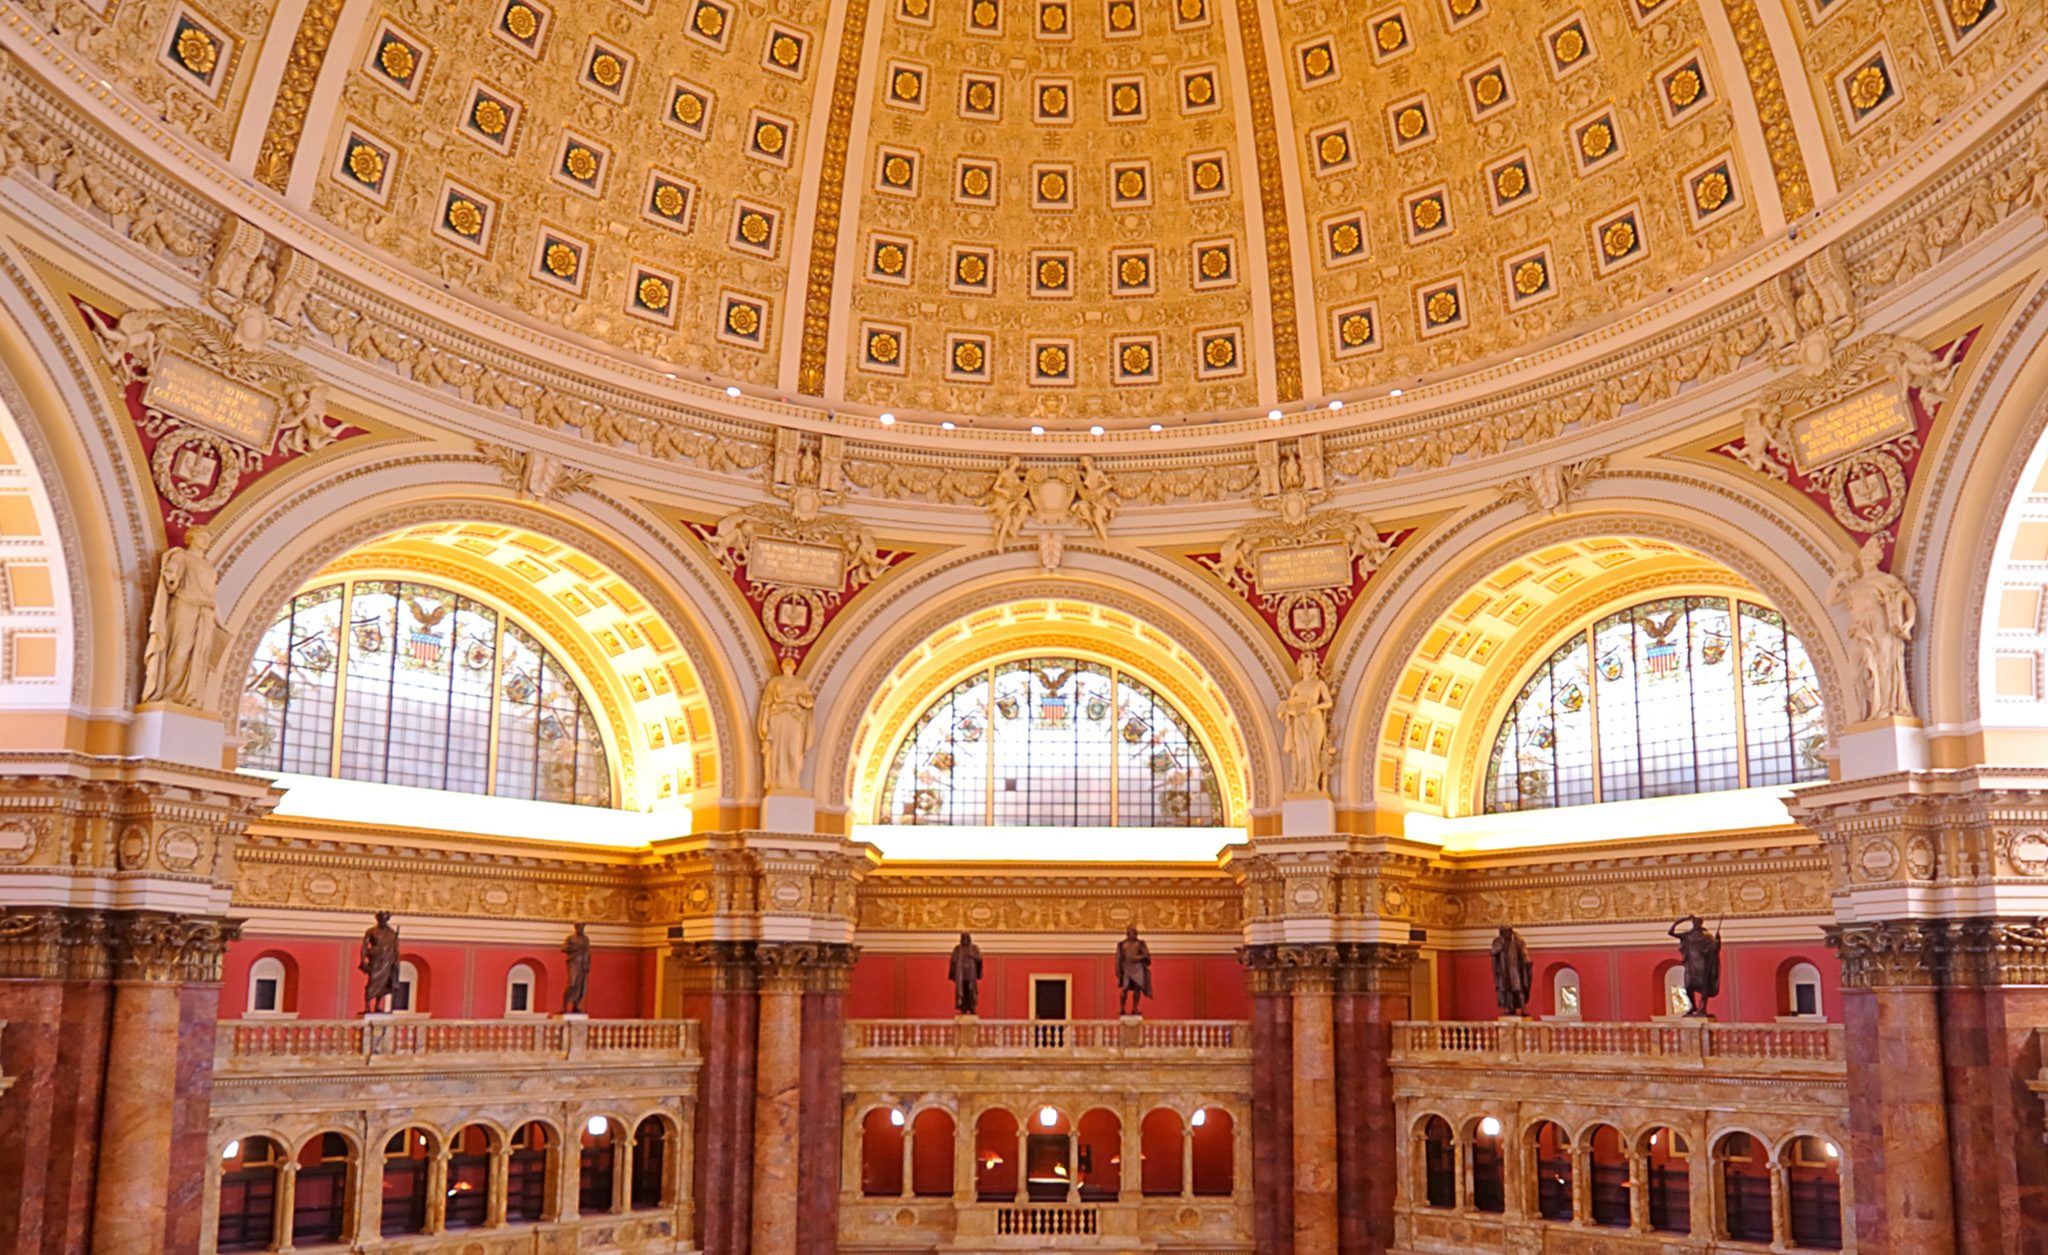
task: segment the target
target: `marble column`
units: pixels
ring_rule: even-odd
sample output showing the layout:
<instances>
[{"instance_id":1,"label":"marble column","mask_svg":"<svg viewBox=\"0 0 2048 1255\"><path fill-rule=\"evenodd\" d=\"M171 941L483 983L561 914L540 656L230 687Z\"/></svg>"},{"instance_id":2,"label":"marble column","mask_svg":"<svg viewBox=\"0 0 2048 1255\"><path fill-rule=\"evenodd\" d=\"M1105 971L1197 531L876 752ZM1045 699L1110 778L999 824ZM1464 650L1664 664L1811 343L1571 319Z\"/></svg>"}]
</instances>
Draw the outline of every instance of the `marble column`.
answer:
<instances>
[{"instance_id":1,"label":"marble column","mask_svg":"<svg viewBox=\"0 0 2048 1255\"><path fill-rule=\"evenodd\" d=\"M2042 1097L2027 1090L2027 1082L2042 1077L2045 1060L2038 1028L2048 1022L2048 972L2002 972L1992 969L1966 974L1977 983L1942 990L1941 1034L1955 1203L1957 1255L2048 1254L2048 1143L2042 1138ZM1971 948L1991 956L2013 947L1994 943ZM1860 1189L1860 1182L1844 1181L1847 1187Z\"/></svg>"},{"instance_id":2,"label":"marble column","mask_svg":"<svg viewBox=\"0 0 2048 1255\"><path fill-rule=\"evenodd\" d=\"M1302 1255L1338 1249L1338 1151L1336 1062L1332 1003L1336 955L1334 947L1297 947L1282 960L1291 963L1293 1159L1294 1249Z\"/></svg>"},{"instance_id":3,"label":"marble column","mask_svg":"<svg viewBox=\"0 0 2048 1255\"><path fill-rule=\"evenodd\" d=\"M672 948L681 992L680 1013L702 1020L703 1069L700 1075L699 1110L691 1152L692 1197L713 1202L697 1210L698 1243L704 1255L746 1255L751 1237L755 1092L755 1051L758 1017L753 945L745 942L680 943Z\"/></svg>"},{"instance_id":4,"label":"marble column","mask_svg":"<svg viewBox=\"0 0 2048 1255\"><path fill-rule=\"evenodd\" d=\"M298 1165L294 1162L281 1165L278 1170L273 1218L272 1250L279 1255L287 1255L295 1249L293 1241L294 1218Z\"/></svg>"},{"instance_id":5,"label":"marble column","mask_svg":"<svg viewBox=\"0 0 2048 1255\"><path fill-rule=\"evenodd\" d=\"M753 1137L753 1200L750 1255L798 1255L799 1160L802 1106L804 965L810 947L762 945L757 952L760 968L759 1019L755 1057L755 1111Z\"/></svg>"},{"instance_id":6,"label":"marble column","mask_svg":"<svg viewBox=\"0 0 2048 1255\"><path fill-rule=\"evenodd\" d=\"M1413 946L1367 942L1339 947L1333 1008L1336 1072L1338 1251L1343 1255L1384 1255L1395 1239L1396 1165L1407 1138L1398 1125L1391 1066L1394 1024L1409 1017L1410 975L1419 953Z\"/></svg>"},{"instance_id":7,"label":"marble column","mask_svg":"<svg viewBox=\"0 0 2048 1255\"><path fill-rule=\"evenodd\" d=\"M499 1137L492 1149L488 1172L485 1228L498 1228L506 1225L509 1207L509 1182L510 1144L505 1138Z\"/></svg>"},{"instance_id":8,"label":"marble column","mask_svg":"<svg viewBox=\"0 0 2048 1255\"><path fill-rule=\"evenodd\" d=\"M1287 970L1280 966L1273 946L1251 946L1242 953L1252 1005L1253 1105L1249 1114L1252 1167L1252 1181L1239 1187L1252 1190L1254 1243L1260 1255L1294 1255L1293 1150L1292 1004ZM1136 1162L1126 1159L1125 1172L1136 1174Z\"/></svg>"},{"instance_id":9,"label":"marble column","mask_svg":"<svg viewBox=\"0 0 2048 1255\"><path fill-rule=\"evenodd\" d=\"M108 983L107 916L87 909L0 907L0 1022L0 1072L15 1082L0 1104L0 1251L80 1253L87 1248L93 1212L93 1184L113 990Z\"/></svg>"},{"instance_id":10,"label":"marble column","mask_svg":"<svg viewBox=\"0 0 2048 1255\"><path fill-rule=\"evenodd\" d=\"M204 1173L179 1172L178 1206L173 1207L173 1156L191 1148L191 1103L180 1099L188 1089L210 1094L212 1051L196 1052L183 1040L187 1007L203 1017L203 1035L211 1038L213 1023L207 999L185 997L187 980L217 993L221 955L239 926L217 918L125 911L110 918L115 987L94 1195L92 1249L95 1255L157 1255L168 1250L188 1251L197 1249L199 1196L190 1182Z\"/></svg>"},{"instance_id":11,"label":"marble column","mask_svg":"<svg viewBox=\"0 0 2048 1255\"><path fill-rule=\"evenodd\" d=\"M805 964L805 992L802 997L802 1062L800 1151L798 1160L799 1216L798 1250L804 1255L836 1255L842 1186L839 1135L845 1124L843 1086L844 1000L857 952L847 945L818 945ZM910 1192L911 1180L906 1166L905 1193ZM910 1147L910 1131L906 1123L905 1144Z\"/></svg>"}]
</instances>

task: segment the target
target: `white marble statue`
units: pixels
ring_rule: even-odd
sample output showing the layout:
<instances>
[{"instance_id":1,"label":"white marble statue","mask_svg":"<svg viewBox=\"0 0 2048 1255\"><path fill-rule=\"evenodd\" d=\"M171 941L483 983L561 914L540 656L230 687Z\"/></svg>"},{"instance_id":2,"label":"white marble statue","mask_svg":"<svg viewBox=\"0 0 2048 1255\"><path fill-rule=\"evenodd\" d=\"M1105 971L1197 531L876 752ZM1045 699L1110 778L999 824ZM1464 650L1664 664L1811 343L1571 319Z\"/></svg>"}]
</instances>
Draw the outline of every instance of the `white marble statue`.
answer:
<instances>
[{"instance_id":1,"label":"white marble statue","mask_svg":"<svg viewBox=\"0 0 2048 1255\"><path fill-rule=\"evenodd\" d=\"M212 537L205 527L189 530L184 547L169 549L163 556L148 626L142 702L166 702L196 705L201 700L205 674L219 628L216 618L216 572L206 556Z\"/></svg>"},{"instance_id":2,"label":"white marble statue","mask_svg":"<svg viewBox=\"0 0 2048 1255\"><path fill-rule=\"evenodd\" d=\"M796 661L786 658L781 663L780 674L768 680L761 697L757 728L763 756L764 792L771 794L801 792L800 775L811 742L815 699L803 680L796 676Z\"/></svg>"},{"instance_id":3,"label":"white marble statue","mask_svg":"<svg viewBox=\"0 0 2048 1255\"><path fill-rule=\"evenodd\" d=\"M1289 755L1288 795L1312 795L1324 791L1330 753L1328 733L1328 712L1335 706L1331 689L1321 674L1317 654L1308 651L1300 659L1297 679L1277 709L1285 731L1284 751Z\"/></svg>"},{"instance_id":4,"label":"white marble statue","mask_svg":"<svg viewBox=\"0 0 2048 1255\"><path fill-rule=\"evenodd\" d=\"M1848 607L1850 642L1862 671L1866 719L1913 715L1907 682L1905 650L1916 624L1916 604L1902 579L1880 569L1885 550L1883 537L1874 536L1865 542L1850 567L1836 574L1827 593L1830 604Z\"/></svg>"},{"instance_id":5,"label":"white marble statue","mask_svg":"<svg viewBox=\"0 0 2048 1255\"><path fill-rule=\"evenodd\" d=\"M999 549L1015 537L1030 514L1029 490L1026 476L1019 458L1012 455L995 475L984 503L991 516L994 548Z\"/></svg>"}]
</instances>

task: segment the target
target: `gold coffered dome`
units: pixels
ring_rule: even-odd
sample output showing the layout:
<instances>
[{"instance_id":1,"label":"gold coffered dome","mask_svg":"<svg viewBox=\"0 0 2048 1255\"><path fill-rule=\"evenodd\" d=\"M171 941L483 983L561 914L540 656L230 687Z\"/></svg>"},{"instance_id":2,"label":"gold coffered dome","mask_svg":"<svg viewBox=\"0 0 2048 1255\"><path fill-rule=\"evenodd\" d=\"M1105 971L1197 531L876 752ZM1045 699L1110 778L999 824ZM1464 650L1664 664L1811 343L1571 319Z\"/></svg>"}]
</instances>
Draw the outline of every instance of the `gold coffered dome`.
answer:
<instances>
[{"instance_id":1,"label":"gold coffered dome","mask_svg":"<svg viewBox=\"0 0 2048 1255\"><path fill-rule=\"evenodd\" d=\"M626 364L841 413L953 419L985 428L1136 429L1320 407L1600 338L1651 302L1719 275L1886 165L2016 53L1986 35L2006 14L1995 2L1888 11L1880 0L1801 0L1767 23L1752 0L1348 0L1312 7L1253 0L851 0L763 8L722 0L616 0L591 9L542 0L309 7L281 31L261 0L228 11L169 5L152 56L125 67L154 96L196 97L188 130L322 226L371 245L368 256Z\"/></svg>"}]
</instances>

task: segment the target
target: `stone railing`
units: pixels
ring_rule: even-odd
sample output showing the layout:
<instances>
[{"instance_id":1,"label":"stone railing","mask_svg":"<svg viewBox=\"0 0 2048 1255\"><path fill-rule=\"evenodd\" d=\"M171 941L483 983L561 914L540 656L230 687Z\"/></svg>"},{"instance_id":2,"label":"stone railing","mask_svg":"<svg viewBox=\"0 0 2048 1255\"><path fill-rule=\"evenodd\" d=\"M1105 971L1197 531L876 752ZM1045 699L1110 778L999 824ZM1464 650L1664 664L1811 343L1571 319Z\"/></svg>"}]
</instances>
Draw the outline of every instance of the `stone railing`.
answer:
<instances>
[{"instance_id":1,"label":"stone railing","mask_svg":"<svg viewBox=\"0 0 2048 1255\"><path fill-rule=\"evenodd\" d=\"M878 1055L1071 1053L1085 1055L1143 1052L1249 1053L1250 1023L1240 1021L1153 1021L1133 1019L1106 1021L1017 1021L964 1018L952 1020L880 1020L848 1021L843 1045L847 1051Z\"/></svg>"},{"instance_id":2,"label":"stone railing","mask_svg":"<svg viewBox=\"0 0 2048 1255\"><path fill-rule=\"evenodd\" d=\"M291 1063L330 1064L352 1059L367 1064L445 1057L508 1056L521 1062L623 1060L648 1056L696 1056L698 1023L692 1020L453 1020L360 1019L328 1021L280 1020L222 1021L218 1027L216 1065L223 1068L286 1065Z\"/></svg>"},{"instance_id":3,"label":"stone railing","mask_svg":"<svg viewBox=\"0 0 2048 1255\"><path fill-rule=\"evenodd\" d=\"M1482 1057L1498 1060L1654 1058L1663 1066L1717 1068L1726 1066L1789 1065L1801 1069L1845 1065L1842 1025L1720 1024L1705 1020L1635 1023L1500 1020L1488 1022L1403 1022L1396 1025L1393 1058L1398 1062L1444 1062Z\"/></svg>"}]
</instances>

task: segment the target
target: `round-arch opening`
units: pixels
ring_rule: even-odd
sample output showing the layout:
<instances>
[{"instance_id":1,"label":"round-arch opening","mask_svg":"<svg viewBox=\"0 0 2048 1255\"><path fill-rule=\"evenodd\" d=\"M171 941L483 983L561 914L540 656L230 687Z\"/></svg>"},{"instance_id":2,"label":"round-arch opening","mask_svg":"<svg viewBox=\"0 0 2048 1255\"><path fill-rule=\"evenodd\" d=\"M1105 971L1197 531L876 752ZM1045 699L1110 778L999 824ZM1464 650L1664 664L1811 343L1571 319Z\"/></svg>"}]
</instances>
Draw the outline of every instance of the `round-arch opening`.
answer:
<instances>
[{"instance_id":1,"label":"round-arch opening","mask_svg":"<svg viewBox=\"0 0 2048 1255\"><path fill-rule=\"evenodd\" d=\"M1125 613L1074 601L1021 600L955 620L896 657L853 720L845 793L860 833L895 857L914 844L940 842L957 849L967 828L986 834L1004 828L1121 829L1128 844L1144 833L1177 832L1206 859L1247 819L1250 800L1247 739L1233 697L1195 650Z\"/></svg>"},{"instance_id":2,"label":"round-arch opening","mask_svg":"<svg viewBox=\"0 0 2048 1255\"><path fill-rule=\"evenodd\" d=\"M1356 766L1369 775L1378 807L1405 813L1413 835L1437 835L1453 846L1466 835L1519 833L1544 819L1517 813L1601 802L1631 802L1648 823L1679 824L1658 799L1726 791L1713 805L1743 816L1732 826L1783 824L1783 814L1764 815L1764 789L1824 777L1831 661L1807 652L1809 607L1790 608L1702 548L1637 535L1575 534L1545 545L1539 538L1507 562L1450 579L1410 630L1407 652L1381 675L1377 723L1353 742Z\"/></svg>"},{"instance_id":3,"label":"round-arch opening","mask_svg":"<svg viewBox=\"0 0 2048 1255\"><path fill-rule=\"evenodd\" d=\"M377 538L329 561L271 611L242 629L253 650L236 683L242 769L288 775L302 785L318 778L638 811L716 806L720 765L712 700L676 626L616 568L565 542L505 524L452 521L418 525Z\"/></svg>"}]
</instances>

